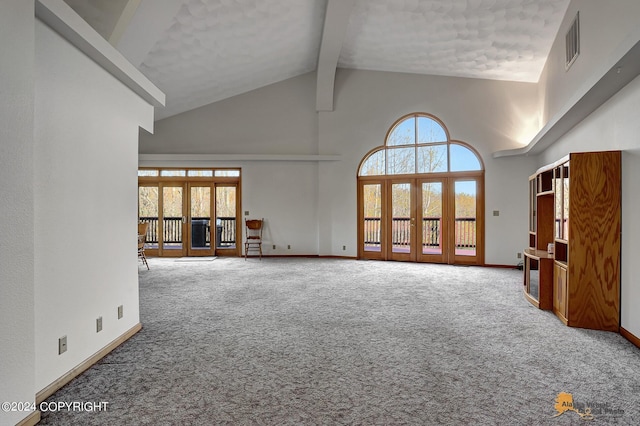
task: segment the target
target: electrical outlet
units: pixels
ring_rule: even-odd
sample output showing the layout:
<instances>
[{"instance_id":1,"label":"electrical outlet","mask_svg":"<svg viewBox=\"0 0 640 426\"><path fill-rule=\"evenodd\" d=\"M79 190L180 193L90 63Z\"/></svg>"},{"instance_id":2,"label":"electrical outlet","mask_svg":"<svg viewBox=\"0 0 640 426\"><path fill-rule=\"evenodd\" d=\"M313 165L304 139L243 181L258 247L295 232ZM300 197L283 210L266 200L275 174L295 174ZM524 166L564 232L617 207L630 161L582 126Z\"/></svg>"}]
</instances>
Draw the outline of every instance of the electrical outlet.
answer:
<instances>
[{"instance_id":1,"label":"electrical outlet","mask_svg":"<svg viewBox=\"0 0 640 426\"><path fill-rule=\"evenodd\" d=\"M499 210L494 210L493 212L493 216L499 216L500 214Z\"/></svg>"},{"instance_id":2,"label":"electrical outlet","mask_svg":"<svg viewBox=\"0 0 640 426\"><path fill-rule=\"evenodd\" d=\"M271 247L275 250L276 249L276 245L275 244Z\"/></svg>"},{"instance_id":3,"label":"electrical outlet","mask_svg":"<svg viewBox=\"0 0 640 426\"><path fill-rule=\"evenodd\" d=\"M342 247L343 252L344 251L346 250L346 246L344 244Z\"/></svg>"},{"instance_id":4,"label":"electrical outlet","mask_svg":"<svg viewBox=\"0 0 640 426\"><path fill-rule=\"evenodd\" d=\"M121 306L118 306L117 311L118 319L121 319L123 316L123 305L119 305Z\"/></svg>"},{"instance_id":5,"label":"electrical outlet","mask_svg":"<svg viewBox=\"0 0 640 426\"><path fill-rule=\"evenodd\" d=\"M244 211L244 215L247 216L249 216L249 211Z\"/></svg>"},{"instance_id":6,"label":"electrical outlet","mask_svg":"<svg viewBox=\"0 0 640 426\"><path fill-rule=\"evenodd\" d=\"M67 351L67 337L66 335L60 338L59 339L59 344L58 348L59 352L59 355Z\"/></svg>"},{"instance_id":7,"label":"electrical outlet","mask_svg":"<svg viewBox=\"0 0 640 426\"><path fill-rule=\"evenodd\" d=\"M289 245L287 245L287 249L291 249L291 246Z\"/></svg>"},{"instance_id":8,"label":"electrical outlet","mask_svg":"<svg viewBox=\"0 0 640 426\"><path fill-rule=\"evenodd\" d=\"M96 332L100 332L102 329L102 317L98 317L96 320Z\"/></svg>"},{"instance_id":9,"label":"electrical outlet","mask_svg":"<svg viewBox=\"0 0 640 426\"><path fill-rule=\"evenodd\" d=\"M517 257L519 260L522 256L522 253L520 252L517 253Z\"/></svg>"}]
</instances>

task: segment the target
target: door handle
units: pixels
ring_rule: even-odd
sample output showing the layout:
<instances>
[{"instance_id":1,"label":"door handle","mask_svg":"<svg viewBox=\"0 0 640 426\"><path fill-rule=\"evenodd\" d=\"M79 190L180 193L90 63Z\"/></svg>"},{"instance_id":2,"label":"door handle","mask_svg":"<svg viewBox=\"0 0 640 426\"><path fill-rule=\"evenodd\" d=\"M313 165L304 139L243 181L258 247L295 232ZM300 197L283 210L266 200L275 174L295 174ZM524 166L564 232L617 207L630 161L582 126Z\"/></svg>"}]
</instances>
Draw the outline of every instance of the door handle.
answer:
<instances>
[{"instance_id":1,"label":"door handle","mask_svg":"<svg viewBox=\"0 0 640 426\"><path fill-rule=\"evenodd\" d=\"M183 216L182 219L182 223L184 223L182 224L187 223L187 219L186 216Z\"/></svg>"}]
</instances>

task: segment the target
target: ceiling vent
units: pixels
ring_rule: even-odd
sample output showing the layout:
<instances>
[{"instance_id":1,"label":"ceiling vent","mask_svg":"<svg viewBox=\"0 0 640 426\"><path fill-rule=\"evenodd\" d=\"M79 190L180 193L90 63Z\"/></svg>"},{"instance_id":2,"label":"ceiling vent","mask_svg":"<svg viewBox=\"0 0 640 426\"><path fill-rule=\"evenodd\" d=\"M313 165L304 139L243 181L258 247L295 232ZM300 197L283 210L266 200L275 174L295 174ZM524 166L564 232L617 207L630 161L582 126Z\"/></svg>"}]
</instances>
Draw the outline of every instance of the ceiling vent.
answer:
<instances>
[{"instance_id":1,"label":"ceiling vent","mask_svg":"<svg viewBox=\"0 0 640 426\"><path fill-rule=\"evenodd\" d=\"M579 11L575 17L565 37L566 60L565 61L565 70L569 69L579 55L580 51L580 39L579 16Z\"/></svg>"}]
</instances>

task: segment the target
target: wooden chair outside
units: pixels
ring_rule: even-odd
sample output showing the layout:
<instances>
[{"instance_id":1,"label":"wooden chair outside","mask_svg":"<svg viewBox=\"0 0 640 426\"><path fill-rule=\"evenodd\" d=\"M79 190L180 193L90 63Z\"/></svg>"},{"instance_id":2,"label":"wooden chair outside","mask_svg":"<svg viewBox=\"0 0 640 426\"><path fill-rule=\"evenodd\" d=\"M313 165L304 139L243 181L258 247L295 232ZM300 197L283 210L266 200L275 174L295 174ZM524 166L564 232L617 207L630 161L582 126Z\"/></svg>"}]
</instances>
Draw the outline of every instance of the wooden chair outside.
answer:
<instances>
[{"instance_id":1,"label":"wooden chair outside","mask_svg":"<svg viewBox=\"0 0 640 426\"><path fill-rule=\"evenodd\" d=\"M258 252L261 260L262 254L262 234L264 219L245 219L246 236L245 243L245 261L250 251Z\"/></svg>"},{"instance_id":2,"label":"wooden chair outside","mask_svg":"<svg viewBox=\"0 0 640 426\"><path fill-rule=\"evenodd\" d=\"M149 271L149 266L146 258L145 251L145 246L148 227L150 223L138 223L138 256L142 261Z\"/></svg>"}]
</instances>

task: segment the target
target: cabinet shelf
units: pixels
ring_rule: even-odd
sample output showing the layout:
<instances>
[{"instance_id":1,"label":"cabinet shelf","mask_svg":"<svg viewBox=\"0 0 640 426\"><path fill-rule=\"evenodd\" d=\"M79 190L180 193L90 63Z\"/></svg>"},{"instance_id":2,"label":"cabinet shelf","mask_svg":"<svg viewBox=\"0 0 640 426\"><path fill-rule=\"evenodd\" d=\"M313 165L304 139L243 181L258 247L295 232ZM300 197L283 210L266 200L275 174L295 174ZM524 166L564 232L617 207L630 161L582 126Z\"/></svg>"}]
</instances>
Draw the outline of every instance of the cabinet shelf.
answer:
<instances>
[{"instance_id":1,"label":"cabinet shelf","mask_svg":"<svg viewBox=\"0 0 640 426\"><path fill-rule=\"evenodd\" d=\"M554 163L539 169L530 179L530 209L529 248L524 250L525 258L524 290L526 299L541 309L551 309L563 323L569 326L610 331L619 331L620 311L620 291L621 155L620 151L573 153ZM554 244L554 254L547 253L548 244Z\"/></svg>"}]
</instances>

